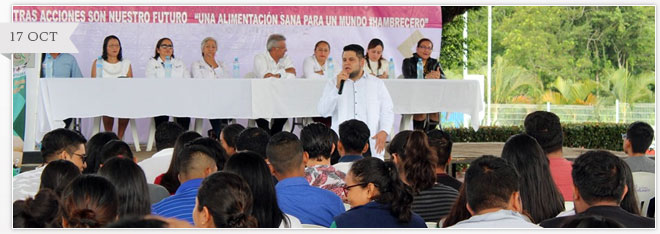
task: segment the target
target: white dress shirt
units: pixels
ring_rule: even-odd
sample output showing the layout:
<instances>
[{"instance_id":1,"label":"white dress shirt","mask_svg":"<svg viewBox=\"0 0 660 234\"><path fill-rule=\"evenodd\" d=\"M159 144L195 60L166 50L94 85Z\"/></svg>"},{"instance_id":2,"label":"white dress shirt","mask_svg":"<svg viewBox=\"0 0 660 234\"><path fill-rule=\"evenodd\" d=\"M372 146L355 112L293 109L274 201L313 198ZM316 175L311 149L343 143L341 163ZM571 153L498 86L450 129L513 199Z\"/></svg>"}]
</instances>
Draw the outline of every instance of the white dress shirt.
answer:
<instances>
[{"instance_id":1,"label":"white dress shirt","mask_svg":"<svg viewBox=\"0 0 660 234\"><path fill-rule=\"evenodd\" d=\"M328 59L324 65L320 65L318 61L313 54L312 56L305 58L304 62L303 63L303 77L309 79L325 79L329 77L335 77L335 74L328 74ZM320 70L324 70L324 75L322 75L315 72ZM337 69L337 68L341 69L341 67L335 64L334 68Z\"/></svg>"},{"instance_id":2,"label":"white dress shirt","mask_svg":"<svg viewBox=\"0 0 660 234\"><path fill-rule=\"evenodd\" d=\"M165 74L164 61L160 57L156 58L158 59L150 58L147 64L145 71L145 78L165 78ZM190 73L187 68L183 61L172 57L171 61L172 65L171 78L190 78Z\"/></svg>"},{"instance_id":3,"label":"white dress shirt","mask_svg":"<svg viewBox=\"0 0 660 234\"><path fill-rule=\"evenodd\" d=\"M370 137L369 142L371 150L372 156L384 159L384 149L380 154L375 151L375 139L371 138L381 131L385 131L390 137L394 120L392 99L383 81L375 76L364 73L362 77L356 81L349 79L345 81L342 95L338 95L338 90L336 86L336 79L329 79L318 105L319 114L324 117L332 116L332 129L338 132L338 126L346 120L355 119L365 122L370 131Z\"/></svg>"},{"instance_id":4,"label":"white dress shirt","mask_svg":"<svg viewBox=\"0 0 660 234\"><path fill-rule=\"evenodd\" d=\"M286 72L285 69L294 68L293 63L288 55L284 55L284 57L280 58L278 62L276 63L268 51L255 55L254 62L253 60L254 67L253 71L257 78L262 78L268 73L276 74L280 74L282 79L295 78L295 74Z\"/></svg>"},{"instance_id":5,"label":"white dress shirt","mask_svg":"<svg viewBox=\"0 0 660 234\"><path fill-rule=\"evenodd\" d=\"M140 166L144 172L148 184L149 183L154 183L155 178L164 173L168 170L172 156L173 152L173 148L166 148L154 154L149 158L143 160L138 163L138 166Z\"/></svg>"},{"instance_id":6,"label":"white dress shirt","mask_svg":"<svg viewBox=\"0 0 660 234\"><path fill-rule=\"evenodd\" d=\"M510 210L502 209L497 211L493 212L486 213L481 215L476 215L466 220L461 221L454 225L448 228L490 228L488 229L497 228L542 228L535 224L530 222L526 217L517 212Z\"/></svg>"},{"instance_id":7,"label":"white dress shirt","mask_svg":"<svg viewBox=\"0 0 660 234\"><path fill-rule=\"evenodd\" d=\"M17 175L12 178L12 184L13 201L26 199L26 198L35 196L39 189L41 181L41 175L45 167L45 166L35 168L34 170L24 172Z\"/></svg>"},{"instance_id":8,"label":"white dress shirt","mask_svg":"<svg viewBox=\"0 0 660 234\"><path fill-rule=\"evenodd\" d=\"M193 63L191 66L192 74L192 78L214 79L223 78L230 78L231 76L228 69L224 65L222 62L216 60L218 67L214 69L207 63L203 59Z\"/></svg>"}]
</instances>

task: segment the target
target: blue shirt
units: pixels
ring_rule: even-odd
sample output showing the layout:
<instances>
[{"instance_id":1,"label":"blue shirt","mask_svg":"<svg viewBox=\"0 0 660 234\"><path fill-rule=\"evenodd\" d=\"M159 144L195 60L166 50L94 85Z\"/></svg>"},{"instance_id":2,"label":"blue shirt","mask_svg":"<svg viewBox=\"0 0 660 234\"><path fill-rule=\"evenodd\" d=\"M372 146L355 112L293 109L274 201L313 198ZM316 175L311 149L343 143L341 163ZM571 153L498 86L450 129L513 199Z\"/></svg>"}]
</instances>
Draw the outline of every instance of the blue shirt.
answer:
<instances>
[{"instance_id":1,"label":"blue shirt","mask_svg":"<svg viewBox=\"0 0 660 234\"><path fill-rule=\"evenodd\" d=\"M355 207L334 218L335 223L332 227L343 228L425 228L427 227L423 219L415 213L411 211L411 218L409 222L405 223L400 223L397 218L391 212L391 205L373 201L364 205Z\"/></svg>"},{"instance_id":2,"label":"blue shirt","mask_svg":"<svg viewBox=\"0 0 660 234\"><path fill-rule=\"evenodd\" d=\"M278 205L283 212L289 214L298 218L302 224L312 224L329 227L333 220L333 217L342 213L345 211L343 202L337 195L330 191L310 186L305 177L292 177L281 180L275 187Z\"/></svg>"},{"instance_id":3,"label":"blue shirt","mask_svg":"<svg viewBox=\"0 0 660 234\"><path fill-rule=\"evenodd\" d=\"M203 178L189 180L179 186L175 194L162 200L157 203L152 205L152 213L161 216L168 218L175 218L187 221L193 225L194 225L192 214L195 205L195 201L198 190L201 185Z\"/></svg>"},{"instance_id":4,"label":"blue shirt","mask_svg":"<svg viewBox=\"0 0 660 234\"><path fill-rule=\"evenodd\" d=\"M76 59L70 54L66 53L60 53L53 61L53 78L64 78L79 77L83 77ZM46 60L44 56L44 60L42 62L41 77L46 77L45 72L45 64Z\"/></svg>"}]
</instances>

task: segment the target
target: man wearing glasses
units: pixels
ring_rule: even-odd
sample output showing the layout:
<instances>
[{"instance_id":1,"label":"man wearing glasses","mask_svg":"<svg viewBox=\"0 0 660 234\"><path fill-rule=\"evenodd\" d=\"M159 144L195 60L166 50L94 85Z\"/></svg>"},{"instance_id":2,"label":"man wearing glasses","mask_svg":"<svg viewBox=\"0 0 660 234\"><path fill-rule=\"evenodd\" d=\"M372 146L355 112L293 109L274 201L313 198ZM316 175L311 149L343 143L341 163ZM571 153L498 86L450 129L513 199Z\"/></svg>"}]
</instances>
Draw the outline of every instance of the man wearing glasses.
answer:
<instances>
[{"instance_id":1,"label":"man wearing glasses","mask_svg":"<svg viewBox=\"0 0 660 234\"><path fill-rule=\"evenodd\" d=\"M254 67L253 71L256 77L265 79L269 78L278 79L292 79L296 77L296 71L292 61L286 53L287 52L286 39L282 34L273 34L268 37L267 44L267 51L257 54L254 59ZM273 125L271 129L267 120L261 119L256 120L257 125L268 132L271 136L281 131L287 119L285 118L272 119Z\"/></svg>"},{"instance_id":2,"label":"man wearing glasses","mask_svg":"<svg viewBox=\"0 0 660 234\"><path fill-rule=\"evenodd\" d=\"M43 138L41 142L41 153L43 160L43 164L35 169L30 171L25 172L13 177L13 201L26 198L29 196L34 196L38 191L41 182L40 178L44 169L49 162L61 159L71 161L82 171L86 166L85 162L86 154L85 144L86 140L83 136L76 132L65 128L59 128L47 133Z\"/></svg>"}]
</instances>

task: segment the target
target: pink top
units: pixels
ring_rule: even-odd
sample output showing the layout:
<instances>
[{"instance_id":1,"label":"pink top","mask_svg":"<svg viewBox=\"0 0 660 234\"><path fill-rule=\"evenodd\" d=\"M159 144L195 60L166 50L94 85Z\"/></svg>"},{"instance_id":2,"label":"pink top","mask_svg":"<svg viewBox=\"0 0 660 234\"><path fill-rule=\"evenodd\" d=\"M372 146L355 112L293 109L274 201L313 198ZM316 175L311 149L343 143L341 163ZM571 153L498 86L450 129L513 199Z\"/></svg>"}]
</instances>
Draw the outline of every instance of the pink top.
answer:
<instances>
[{"instance_id":1,"label":"pink top","mask_svg":"<svg viewBox=\"0 0 660 234\"><path fill-rule=\"evenodd\" d=\"M552 177L556 185L563 196L565 201L573 201L573 182L571 173L572 171L572 163L564 158L549 158L549 165Z\"/></svg>"}]
</instances>

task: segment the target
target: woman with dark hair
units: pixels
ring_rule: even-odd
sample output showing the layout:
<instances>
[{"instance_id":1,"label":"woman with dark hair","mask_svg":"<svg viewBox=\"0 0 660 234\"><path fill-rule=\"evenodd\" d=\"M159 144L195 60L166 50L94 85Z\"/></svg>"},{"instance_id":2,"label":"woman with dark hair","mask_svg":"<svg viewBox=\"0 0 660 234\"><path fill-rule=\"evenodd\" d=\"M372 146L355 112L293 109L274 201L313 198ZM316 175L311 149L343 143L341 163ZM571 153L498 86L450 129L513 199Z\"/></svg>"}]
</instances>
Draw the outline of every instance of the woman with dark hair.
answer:
<instances>
[{"instance_id":1,"label":"woman with dark hair","mask_svg":"<svg viewBox=\"0 0 660 234\"><path fill-rule=\"evenodd\" d=\"M417 64L421 59L423 70L422 75L424 79L446 79L440 64L438 60L430 57L433 49L433 44L431 40L427 38L421 38L416 45L416 53L414 53L412 57L404 59L402 65L402 72L405 79L415 79L418 77L417 68ZM428 114L413 114L413 128L416 130L422 130L426 131L434 129L439 125L439 113L430 113ZM428 115L429 120L428 125L424 127L427 116Z\"/></svg>"},{"instance_id":2,"label":"woman with dark hair","mask_svg":"<svg viewBox=\"0 0 660 234\"><path fill-rule=\"evenodd\" d=\"M341 158L341 155L340 155L338 150L334 150L331 156L330 162L332 166L338 163L340 158ZM339 138L338 133L331 129L333 141L333 143L336 147L337 146L339 141Z\"/></svg>"},{"instance_id":3,"label":"woman with dark hair","mask_svg":"<svg viewBox=\"0 0 660 234\"><path fill-rule=\"evenodd\" d=\"M412 131L408 130L400 132L394 136L387 149L392 156L392 161L397 167L402 181L412 187L414 196L414 201L412 205L412 210L419 214L427 222L436 222L442 217L448 214L452 205L458 196L458 191L444 184L436 183L435 167L437 163L437 158L433 149L429 146L427 137L425 133L421 131Z\"/></svg>"},{"instance_id":4,"label":"woman with dark hair","mask_svg":"<svg viewBox=\"0 0 660 234\"><path fill-rule=\"evenodd\" d=\"M628 186L628 192L624 196L620 203L620 207L625 210L633 214L643 216L638 205L640 204L636 195L635 186L633 178L632 171L628 164L622 160L621 163L622 171L625 177L626 183L627 188Z\"/></svg>"},{"instance_id":5,"label":"woman with dark hair","mask_svg":"<svg viewBox=\"0 0 660 234\"><path fill-rule=\"evenodd\" d=\"M139 216L151 214L150 194L144 173L140 167L132 160L128 158L124 158L114 157L105 162L97 174L106 178L114 185L117 190L119 202L118 217L120 218L128 216Z\"/></svg>"},{"instance_id":6,"label":"woman with dark hair","mask_svg":"<svg viewBox=\"0 0 660 234\"><path fill-rule=\"evenodd\" d=\"M104 145L108 142L112 140L120 140L114 132L100 132L90 138L90 140L85 144L86 152L86 156L87 154L86 161L87 167L83 171L84 174L95 174L98 170L102 161L101 151Z\"/></svg>"},{"instance_id":7,"label":"woman with dark hair","mask_svg":"<svg viewBox=\"0 0 660 234\"><path fill-rule=\"evenodd\" d=\"M128 144L120 140L111 140L105 144L101 150L101 160L102 158L101 168L104 162L112 158L117 157L129 158L135 162L137 161L134 156Z\"/></svg>"},{"instance_id":8,"label":"woman with dark hair","mask_svg":"<svg viewBox=\"0 0 660 234\"><path fill-rule=\"evenodd\" d=\"M467 209L466 205L467 205L465 184L462 184L459 190L459 194L449 213L442 219L438 223L437 227L448 227L452 226L461 221L469 219L472 215L470 213Z\"/></svg>"},{"instance_id":9,"label":"woman with dark hair","mask_svg":"<svg viewBox=\"0 0 660 234\"><path fill-rule=\"evenodd\" d=\"M286 214L281 211L277 202L275 188L269 168L261 156L256 153L249 151L244 151L236 154L229 158L225 166L224 171L238 174L248 183L254 199L253 204L252 215L257 219L259 228L298 228L302 227L301 223L296 217Z\"/></svg>"},{"instance_id":10,"label":"woman with dark hair","mask_svg":"<svg viewBox=\"0 0 660 234\"><path fill-rule=\"evenodd\" d=\"M225 152L220 143L220 142L209 137L199 137L188 143L191 145L199 145L207 148L213 155L211 155L215 160L216 162L217 170L220 171L223 169L225 164L227 160L227 157Z\"/></svg>"},{"instance_id":11,"label":"woman with dark hair","mask_svg":"<svg viewBox=\"0 0 660 234\"><path fill-rule=\"evenodd\" d=\"M13 203L13 228L61 228L61 214L59 210L59 200L57 194L53 191L49 189L42 189L32 198L28 198L25 200L18 200Z\"/></svg>"},{"instance_id":12,"label":"woman with dark hair","mask_svg":"<svg viewBox=\"0 0 660 234\"><path fill-rule=\"evenodd\" d=\"M526 134L518 134L509 138L505 144L500 156L516 168L520 175L520 195L522 202L523 208L530 216L532 222L539 223L544 220L555 217L564 210L564 201L562 196L552 178L549 167L549 160L545 155L542 148L534 138Z\"/></svg>"},{"instance_id":13,"label":"woman with dark hair","mask_svg":"<svg viewBox=\"0 0 660 234\"><path fill-rule=\"evenodd\" d=\"M253 198L249 186L240 176L233 173L223 172L217 172L210 175L203 180L202 184L197 193L195 208L193 210L193 219L196 227L211 228L257 228L257 220L251 215Z\"/></svg>"},{"instance_id":14,"label":"woman with dark hair","mask_svg":"<svg viewBox=\"0 0 660 234\"><path fill-rule=\"evenodd\" d=\"M331 227L342 228L426 228L426 225L421 217L411 210L413 200L412 189L401 181L398 171L393 163L389 162L384 162L377 158L368 157L354 162L346 178L346 184L344 188L347 200L351 207L351 209L335 217Z\"/></svg>"},{"instance_id":15,"label":"woman with dark hair","mask_svg":"<svg viewBox=\"0 0 660 234\"><path fill-rule=\"evenodd\" d=\"M67 185L77 177L81 175L79 168L73 163L67 160L61 159L48 163L44 169L41 175L41 181L40 185L39 190L48 189L52 190L59 196Z\"/></svg>"},{"instance_id":16,"label":"woman with dark hair","mask_svg":"<svg viewBox=\"0 0 660 234\"><path fill-rule=\"evenodd\" d=\"M186 144L201 136L200 134L194 131L187 131L178 136L174 147L172 156L170 164L168 169L165 173L160 175L155 179L154 183L162 186L166 188L172 196L176 191L180 185L180 182L178 178L179 171L176 167L178 160L176 156L183 150L185 144Z\"/></svg>"},{"instance_id":17,"label":"woman with dark hair","mask_svg":"<svg viewBox=\"0 0 660 234\"><path fill-rule=\"evenodd\" d=\"M373 38L369 43L367 47L367 60L364 66L365 73L375 76L382 79L388 79L388 74L389 62L385 59L384 59L382 55L384 48L383 42L377 38Z\"/></svg>"},{"instance_id":18,"label":"woman with dark hair","mask_svg":"<svg viewBox=\"0 0 660 234\"><path fill-rule=\"evenodd\" d=\"M220 132L219 139L221 144L227 155L227 157L231 157L232 155L236 153L236 144L237 136L246 128L239 124L231 124L222 129L221 134Z\"/></svg>"},{"instance_id":19,"label":"woman with dark hair","mask_svg":"<svg viewBox=\"0 0 660 234\"><path fill-rule=\"evenodd\" d=\"M334 77L334 74L326 74L328 71L328 60L330 53L330 46L328 42L321 40L316 43L314 49L313 55L308 57L304 59L303 66L303 77L309 79L324 79L330 77Z\"/></svg>"},{"instance_id":20,"label":"woman with dark hair","mask_svg":"<svg viewBox=\"0 0 660 234\"><path fill-rule=\"evenodd\" d=\"M110 35L104 39L102 56L100 57L101 61L98 59L94 60L91 70L91 78L132 78L133 76L132 72L131 61L122 57L122 49L120 41L118 37L114 35ZM118 121L118 135L119 139L123 139L124 133L128 124L129 119L119 118ZM111 132L113 128L114 118L107 116L103 116L103 124L106 132Z\"/></svg>"},{"instance_id":21,"label":"woman with dark hair","mask_svg":"<svg viewBox=\"0 0 660 234\"><path fill-rule=\"evenodd\" d=\"M62 227L67 228L98 228L113 222L117 219L119 202L116 190L112 183L103 177L96 175L88 174L78 177L69 184L64 191L61 198L62 216Z\"/></svg>"},{"instance_id":22,"label":"woman with dark hair","mask_svg":"<svg viewBox=\"0 0 660 234\"><path fill-rule=\"evenodd\" d=\"M162 38L157 41L154 57L150 58L145 69L145 78L152 78L164 79L171 78L190 78L191 75L187 67L183 61L175 58L174 53L174 49L172 40L168 38ZM184 117L178 117L180 118L175 118L176 122L180 124L185 130L189 129L190 122L190 118ZM169 116L158 116L154 118L156 128L162 123L168 121Z\"/></svg>"}]
</instances>

